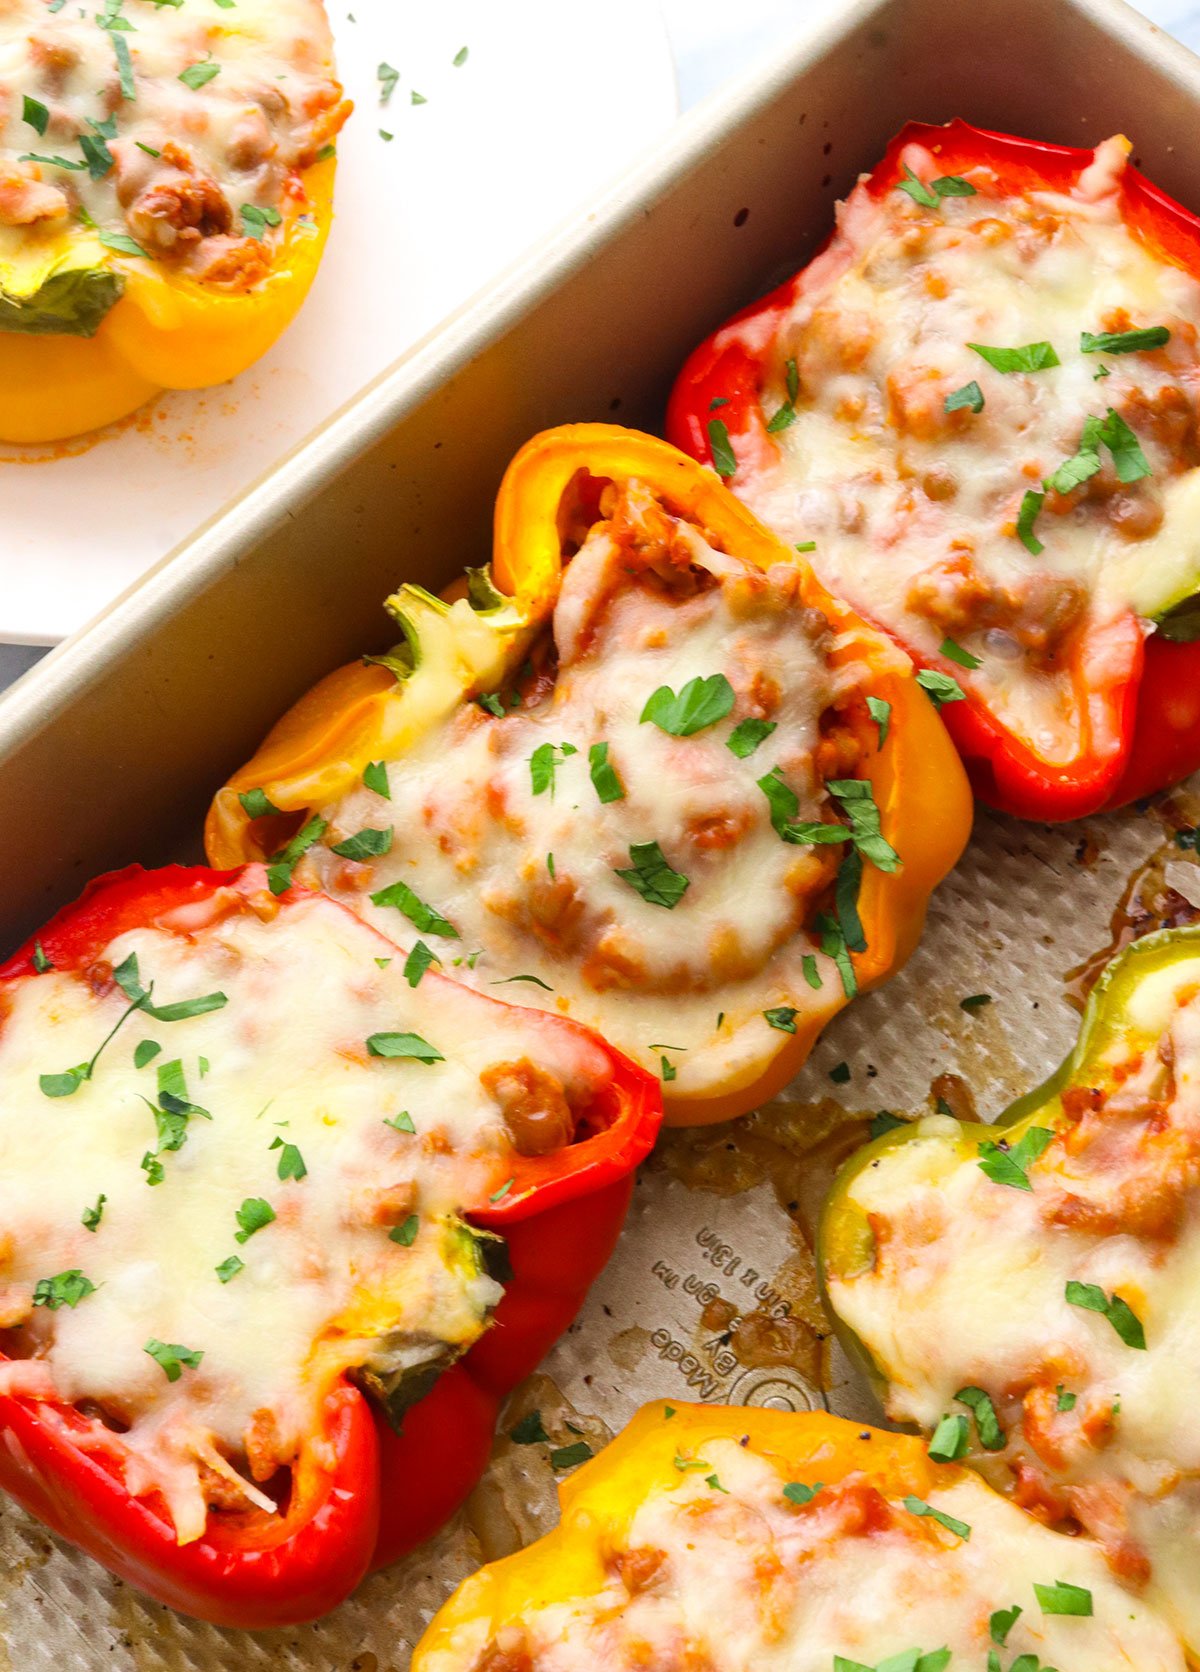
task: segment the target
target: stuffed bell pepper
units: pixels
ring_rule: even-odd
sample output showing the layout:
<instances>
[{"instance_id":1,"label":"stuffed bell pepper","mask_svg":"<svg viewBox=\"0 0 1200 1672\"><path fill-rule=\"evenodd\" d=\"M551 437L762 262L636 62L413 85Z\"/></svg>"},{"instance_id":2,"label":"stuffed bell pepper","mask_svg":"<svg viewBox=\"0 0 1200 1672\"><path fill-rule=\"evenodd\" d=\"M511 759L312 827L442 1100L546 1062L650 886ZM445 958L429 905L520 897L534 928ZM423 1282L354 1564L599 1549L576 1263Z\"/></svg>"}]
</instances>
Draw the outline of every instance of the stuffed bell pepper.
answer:
<instances>
[{"instance_id":1,"label":"stuffed bell pepper","mask_svg":"<svg viewBox=\"0 0 1200 1672\"><path fill-rule=\"evenodd\" d=\"M820 1414L658 1404L644 1408L618 1439L560 1487L562 1522L549 1537L469 1578L433 1622L414 1657L413 1672L599 1672L640 1666L661 1672L944 1672L1130 1672L1183 1672L1184 1657L1170 1629L1110 1574L1094 1544L1050 1531L996 1494L968 1469L931 1461L920 1442Z\"/></svg>"},{"instance_id":2,"label":"stuffed bell pepper","mask_svg":"<svg viewBox=\"0 0 1200 1672\"><path fill-rule=\"evenodd\" d=\"M1115 1573L1161 1607L1195 1655L1200 1654L1200 1606L1195 1579L1200 1556L1200 1435L1195 1418L1195 1390L1200 1381L1200 930L1184 929L1148 936L1112 963L1091 996L1078 1045L1059 1072L988 1128L937 1115L894 1130L859 1152L846 1166L827 1205L821 1249L827 1297L855 1352L878 1383L889 1416L934 1432L934 1455L974 1462L1015 1491L1016 1499L1052 1523L1082 1527L1100 1542Z\"/></svg>"},{"instance_id":3,"label":"stuffed bell pepper","mask_svg":"<svg viewBox=\"0 0 1200 1672\"><path fill-rule=\"evenodd\" d=\"M452 603L405 585L388 604L405 637L394 653L339 670L301 700L216 798L208 820L208 854L215 865L261 857L320 884L388 933L413 935L444 972L479 988L577 1017L663 1079L668 1120L683 1124L737 1116L788 1083L827 1020L858 992L880 983L907 957L919 936L930 891L957 859L968 833L971 801L955 753L905 657L837 601L706 471L662 442L612 427L583 425L546 432L511 464L497 500L495 559Z\"/></svg>"},{"instance_id":4,"label":"stuffed bell pepper","mask_svg":"<svg viewBox=\"0 0 1200 1672\"><path fill-rule=\"evenodd\" d=\"M1200 351L1200 222L1129 166L1130 142L1116 135L1092 152L1021 140L955 123L907 126L839 208L835 233L803 272L726 324L689 359L671 397L669 437L714 467L780 537L807 546L822 582L908 649L944 705L944 716L982 800L1024 818L1070 820L1168 786L1200 766Z\"/></svg>"},{"instance_id":5,"label":"stuffed bell pepper","mask_svg":"<svg viewBox=\"0 0 1200 1672\"><path fill-rule=\"evenodd\" d=\"M487 1462L497 1406L569 1322L619 1233L636 1165L652 1144L661 1117L657 1083L573 1022L500 1003L446 981L332 900L297 889L273 892L261 867L238 872L133 869L103 878L0 970L0 1484L53 1529L156 1598L204 1619L256 1629L310 1619L340 1602L368 1571L434 1532L464 1498Z\"/></svg>"},{"instance_id":6,"label":"stuffed bell pepper","mask_svg":"<svg viewBox=\"0 0 1200 1672\"><path fill-rule=\"evenodd\" d=\"M230 0L199 6L179 0L105 0L97 8L35 0L8 0L0 13L0 441L46 441L96 428L135 409L161 389L201 387L228 380L263 354L297 313L315 275L331 219L334 140L349 110L333 71L332 41L321 0Z\"/></svg>"}]
</instances>

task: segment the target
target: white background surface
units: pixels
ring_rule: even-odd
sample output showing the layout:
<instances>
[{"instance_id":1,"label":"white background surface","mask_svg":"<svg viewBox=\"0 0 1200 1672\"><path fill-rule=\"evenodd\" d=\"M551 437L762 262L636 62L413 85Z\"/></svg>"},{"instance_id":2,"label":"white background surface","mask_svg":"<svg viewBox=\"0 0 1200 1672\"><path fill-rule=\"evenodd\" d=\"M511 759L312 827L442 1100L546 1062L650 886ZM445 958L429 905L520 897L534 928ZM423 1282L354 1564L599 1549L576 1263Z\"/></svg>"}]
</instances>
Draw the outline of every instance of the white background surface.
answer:
<instances>
[{"instance_id":1,"label":"white background surface","mask_svg":"<svg viewBox=\"0 0 1200 1672\"><path fill-rule=\"evenodd\" d=\"M844 0L607 0L603 28L568 0L438 0L437 6L403 6L396 0L331 0L343 77L359 107L341 142L337 224L324 265L302 317L272 354L233 385L211 393L169 396L151 406L153 416L66 459L34 464L12 462L24 450L0 448L0 639L50 642L81 624L383 367L549 228L569 215L669 124L674 106L671 52L684 109L773 50L840 11ZM1200 50L1200 7L1191 0L1147 0L1142 11ZM38 653L0 643L0 688L24 671ZM386 111L380 109L375 67L385 57L403 76ZM363 237L375 248L382 227L389 240L385 257L363 260ZM460 70L451 61L464 43L471 55ZM411 105L414 87L430 102Z\"/></svg>"}]
</instances>

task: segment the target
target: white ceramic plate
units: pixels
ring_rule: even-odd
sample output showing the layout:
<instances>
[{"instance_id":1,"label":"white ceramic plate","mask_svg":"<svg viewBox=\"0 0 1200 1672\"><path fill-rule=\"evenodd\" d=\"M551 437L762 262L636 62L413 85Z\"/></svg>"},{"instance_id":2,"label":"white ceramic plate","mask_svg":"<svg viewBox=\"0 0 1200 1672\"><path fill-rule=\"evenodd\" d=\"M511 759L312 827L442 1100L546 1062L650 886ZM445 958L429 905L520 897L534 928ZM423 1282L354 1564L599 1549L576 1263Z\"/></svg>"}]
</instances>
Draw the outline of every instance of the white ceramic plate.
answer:
<instances>
[{"instance_id":1,"label":"white ceramic plate","mask_svg":"<svg viewBox=\"0 0 1200 1672\"><path fill-rule=\"evenodd\" d=\"M336 221L324 263L302 315L270 355L235 382L210 391L164 395L137 417L86 442L45 449L0 447L0 641L53 644L82 624L279 458L441 319L604 184L669 125L677 111L673 63L657 0L606 0L601 24L594 9L558 0L443 0L419 7L394 0L328 0L343 81L358 106L339 144ZM379 62L399 69L400 79L386 108L380 105Z\"/></svg>"}]
</instances>

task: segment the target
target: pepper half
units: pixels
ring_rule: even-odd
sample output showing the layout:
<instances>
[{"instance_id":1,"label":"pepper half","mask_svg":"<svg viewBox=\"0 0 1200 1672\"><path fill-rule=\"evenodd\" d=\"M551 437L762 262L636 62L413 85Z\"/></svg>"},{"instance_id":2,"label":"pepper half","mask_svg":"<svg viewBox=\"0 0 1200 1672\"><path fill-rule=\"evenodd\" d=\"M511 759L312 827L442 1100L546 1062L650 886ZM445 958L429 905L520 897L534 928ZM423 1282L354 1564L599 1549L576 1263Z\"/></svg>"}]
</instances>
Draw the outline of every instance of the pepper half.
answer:
<instances>
[{"instance_id":1,"label":"pepper half","mask_svg":"<svg viewBox=\"0 0 1200 1672\"><path fill-rule=\"evenodd\" d=\"M266 353L298 313L316 276L331 225L335 157L309 165L298 177L297 189L285 202L282 224L274 236L271 272L247 291L232 294L170 269L163 263L101 248L91 235L76 228L62 234L63 259L79 260L77 244L96 245L88 256L89 272L114 274L121 290L89 335L17 332L0 322L0 442L42 443L89 432L133 412L163 390L205 388L236 377Z\"/></svg>"},{"instance_id":2,"label":"pepper half","mask_svg":"<svg viewBox=\"0 0 1200 1672\"><path fill-rule=\"evenodd\" d=\"M543 1156L520 1156L505 1188L466 1216L468 1225L506 1241L511 1272L489 1330L410 1409L397 1432L356 1386L341 1378L327 1396L320 1432L304 1445L272 1515L255 1508L211 1512L203 1534L182 1544L158 1489L135 1496L127 1489L110 1430L97 1417L60 1398L0 1394L0 1485L54 1530L148 1593L182 1611L219 1624L259 1629L312 1619L341 1602L371 1567L385 1564L431 1535L463 1501L487 1462L497 1406L568 1324L620 1233L636 1166L652 1145L661 1118L655 1082L596 1041L612 1068L612 1078L595 1099L577 1141ZM99 879L0 968L0 1013L6 1014L20 988L52 969L112 981L99 956L118 936L150 927L186 937L213 914L251 912L269 922L277 911L312 897L297 888L272 897L260 868L224 873L178 866L150 872L135 866Z\"/></svg>"},{"instance_id":3,"label":"pepper half","mask_svg":"<svg viewBox=\"0 0 1200 1672\"><path fill-rule=\"evenodd\" d=\"M559 1485L561 1524L539 1541L469 1577L435 1618L414 1653L413 1672L491 1672L622 1665L745 1667L763 1660L851 1672L980 1664L1003 1643L1014 1666L1042 1666L1042 1651L1067 1672L1115 1672L1124 1665L1182 1668L1183 1658L1170 1633L1141 1603L1110 1581L1090 1541L1064 1539L1025 1517L961 1467L932 1462L920 1440L867 1428L827 1414L655 1403L643 1407L611 1445ZM1064 1579L1088 1600L1089 1621L1041 1619L1031 1578L1051 1589Z\"/></svg>"},{"instance_id":4,"label":"pepper half","mask_svg":"<svg viewBox=\"0 0 1200 1672\"><path fill-rule=\"evenodd\" d=\"M1133 606L1070 637L1065 653L1077 736L1072 759L1049 759L968 684L966 699L948 702L942 713L981 801L1021 817L1058 822L1117 807L1177 782L1200 766L1200 649L1196 609L1200 571L1195 563L1148 575ZM822 249L809 267L729 320L691 355L674 385L666 430L672 441L702 461L711 459L714 421L723 426L732 458L721 465L732 487L769 515L769 498L784 455L779 414L763 410L766 393L783 385L781 331L798 304L819 301L834 252ZM950 181L948 196L961 196L954 183L975 167L990 170L1014 193L1069 190L1093 160L1090 151L1015 138L955 121L944 126L910 123L893 139L880 163L855 191L878 203L905 181L903 154L911 146L936 159L933 172ZM1156 257L1193 275L1200 274L1200 220L1129 166L1123 173L1119 211L1126 227ZM897 635L918 663L936 675L961 678L962 660L913 646L881 609L879 622ZM918 202L937 202L935 192L917 180ZM954 420L968 426L971 413L958 411Z\"/></svg>"},{"instance_id":5,"label":"pepper half","mask_svg":"<svg viewBox=\"0 0 1200 1672\"><path fill-rule=\"evenodd\" d=\"M730 1048L730 1031L743 1025L717 980L705 988L705 1027L717 1033L680 1039L680 1020L650 1048L606 997L623 979L571 996L572 1013L657 1068L659 1051L687 1051L663 1067L668 1122L684 1125L732 1118L774 1094L795 1075L825 1024L854 994L880 984L906 960L920 935L929 893L959 857L968 835L971 809L966 782L934 710L904 657L837 600L709 472L661 441L607 425L580 425L549 431L530 442L509 466L497 500L492 569L472 572L469 593L449 603L409 585L388 602L405 638L392 654L339 669L301 699L214 799L205 832L209 859L218 866L270 856L296 837L327 864L317 840L338 819L337 804L358 792L366 774L407 759L448 720L482 697L500 727L509 708L497 694L525 667L531 710L546 697L548 633L570 560L605 523L599 504L609 486L647 494L655 515L742 562L755 574L784 574L797 590L797 605L831 631L828 666L865 668L865 684L840 718L853 737L853 774L878 812L881 836L901 856L898 869L864 866L858 902L863 944L840 943L842 962L821 983L813 957L790 989L758 1000L746 1013L756 1030L752 1048ZM456 974L478 984L497 975L523 982L521 1001L553 1008L554 969L548 962L537 977L459 957ZM717 744L712 771L741 774L750 788L745 823L764 830L773 858L778 849L755 784L764 768ZM424 792L409 789L354 816L386 827L373 835L374 853L389 851L397 807ZM363 901L372 870L342 867L317 873L346 902ZM619 783L605 793L580 784L581 797L597 797L589 841L599 855L612 800L625 801ZM452 739L430 769L451 783L458 746ZM656 778L645 795L643 834L669 836L651 826ZM452 849L456 836L426 829L419 841ZM489 953L488 923L472 919L468 934ZM643 734L633 713L631 751L643 747ZM531 802L531 815L553 801L554 766L546 800ZM825 947L821 932L809 930L813 955ZM399 840L392 860L416 861ZM586 759L573 744L561 752Z\"/></svg>"},{"instance_id":6,"label":"pepper half","mask_svg":"<svg viewBox=\"0 0 1200 1672\"><path fill-rule=\"evenodd\" d=\"M1200 989L1200 928L1159 931L1133 944L1109 965L1090 995L1077 1045L1055 1073L987 1126L935 1115L891 1130L857 1152L840 1172L824 1210L818 1243L822 1289L845 1348L871 1382L890 1417L931 1429L950 1421L962 1436L946 1443L1049 1523L1081 1524L1100 1541L1114 1571L1162 1607L1195 1653L1200 1633L1194 1586L1197 1463L1190 1410L1177 1407L1173 1390L1189 1385L1195 1288L1188 1274L1197 1244L1196 1141L1191 1103L1197 1046L1196 996Z\"/></svg>"}]
</instances>

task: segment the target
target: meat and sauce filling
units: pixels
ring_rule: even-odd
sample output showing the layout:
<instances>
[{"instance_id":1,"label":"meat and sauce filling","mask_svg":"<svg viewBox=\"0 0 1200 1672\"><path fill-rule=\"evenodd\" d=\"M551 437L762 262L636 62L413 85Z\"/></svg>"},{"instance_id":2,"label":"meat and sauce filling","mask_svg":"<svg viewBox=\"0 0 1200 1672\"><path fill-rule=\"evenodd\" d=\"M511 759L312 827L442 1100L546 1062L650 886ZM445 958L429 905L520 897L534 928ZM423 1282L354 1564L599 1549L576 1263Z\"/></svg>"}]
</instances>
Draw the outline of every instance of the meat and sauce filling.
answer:
<instances>
[{"instance_id":1,"label":"meat and sauce filling","mask_svg":"<svg viewBox=\"0 0 1200 1672\"><path fill-rule=\"evenodd\" d=\"M507 997L571 1012L658 1070L662 1056L681 1079L689 1072L685 1054L724 1027L728 1039L745 1022L769 1041L764 1012L843 979L824 920L837 940L835 883L852 845L844 807L829 785L845 794L876 731L865 701L870 673L818 611L804 605L800 567L784 561L767 570L716 547L636 482L616 484L582 479L561 524L567 565L551 625L498 689L480 692L386 766L386 776L319 810L327 826L304 860L327 887L389 931L418 932L445 968L479 986L510 982ZM869 783L859 783L862 817L877 816Z\"/></svg>"}]
</instances>

